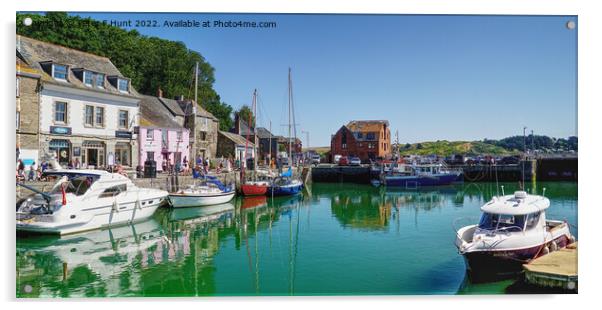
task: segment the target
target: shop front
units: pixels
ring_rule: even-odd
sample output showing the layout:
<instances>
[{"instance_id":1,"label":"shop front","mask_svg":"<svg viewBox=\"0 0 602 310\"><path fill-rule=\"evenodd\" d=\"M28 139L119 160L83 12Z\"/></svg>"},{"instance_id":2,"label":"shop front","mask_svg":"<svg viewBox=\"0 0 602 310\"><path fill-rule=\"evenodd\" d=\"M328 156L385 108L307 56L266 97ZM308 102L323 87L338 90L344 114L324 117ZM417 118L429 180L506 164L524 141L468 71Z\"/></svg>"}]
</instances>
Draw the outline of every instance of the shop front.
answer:
<instances>
[{"instance_id":1,"label":"shop front","mask_svg":"<svg viewBox=\"0 0 602 310\"><path fill-rule=\"evenodd\" d=\"M67 167L71 157L71 144L69 140L59 139L54 139L49 141L49 152L56 154L56 157L60 165L66 167Z\"/></svg>"},{"instance_id":2,"label":"shop front","mask_svg":"<svg viewBox=\"0 0 602 310\"><path fill-rule=\"evenodd\" d=\"M115 164L130 167L132 166L131 156L132 148L130 143L126 142L117 142L115 145Z\"/></svg>"},{"instance_id":3,"label":"shop front","mask_svg":"<svg viewBox=\"0 0 602 310\"><path fill-rule=\"evenodd\" d=\"M104 142L100 141L89 140L85 140L82 144L81 150L82 162L82 166L91 169L102 167L105 165L105 153L106 147Z\"/></svg>"}]
</instances>

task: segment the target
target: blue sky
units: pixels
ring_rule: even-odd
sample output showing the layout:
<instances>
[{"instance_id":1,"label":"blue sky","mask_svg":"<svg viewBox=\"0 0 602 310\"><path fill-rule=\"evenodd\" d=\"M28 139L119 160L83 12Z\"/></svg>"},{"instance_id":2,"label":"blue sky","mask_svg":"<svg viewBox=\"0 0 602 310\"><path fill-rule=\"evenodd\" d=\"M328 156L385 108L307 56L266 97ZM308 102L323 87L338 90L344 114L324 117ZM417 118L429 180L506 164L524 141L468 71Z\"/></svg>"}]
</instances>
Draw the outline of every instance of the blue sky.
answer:
<instances>
[{"instance_id":1,"label":"blue sky","mask_svg":"<svg viewBox=\"0 0 602 310\"><path fill-rule=\"evenodd\" d=\"M277 22L277 27L272 29L230 28L136 28L141 34L184 42L191 49L200 52L215 69L215 88L223 100L236 109L251 102L253 89L258 88L260 105L259 124L268 127L271 119L273 133L286 135L287 113L287 70L291 66L298 135L306 145L304 131L310 131L310 146L329 146L331 134L352 119L388 119L393 133L398 130L400 143L439 140L477 140L522 134L523 125L537 134L564 137L577 134L577 83L577 29L569 30L566 26L567 20L578 21L575 16L440 16L418 15L336 15L184 14L78 13L100 20L124 20L153 19L159 22L183 20L264 21Z\"/></svg>"}]
</instances>

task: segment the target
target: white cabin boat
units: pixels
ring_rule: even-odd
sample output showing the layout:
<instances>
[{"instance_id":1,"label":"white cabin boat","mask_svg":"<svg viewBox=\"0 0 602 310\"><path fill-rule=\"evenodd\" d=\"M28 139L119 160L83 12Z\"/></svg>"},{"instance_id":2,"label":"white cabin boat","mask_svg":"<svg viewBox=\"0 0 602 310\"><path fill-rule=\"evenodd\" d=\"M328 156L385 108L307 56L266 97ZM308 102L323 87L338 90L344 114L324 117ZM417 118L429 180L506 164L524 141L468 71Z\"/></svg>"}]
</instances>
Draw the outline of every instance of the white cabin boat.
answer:
<instances>
[{"instance_id":1,"label":"white cabin boat","mask_svg":"<svg viewBox=\"0 0 602 310\"><path fill-rule=\"evenodd\" d=\"M45 172L46 177L57 177L58 181L49 193L36 193L20 202L16 211L17 231L56 234L63 235L106 227L110 227L139 221L149 218L169 194L165 191L156 189L139 188L128 178L122 175L99 170L72 170L58 169Z\"/></svg>"},{"instance_id":2,"label":"white cabin boat","mask_svg":"<svg viewBox=\"0 0 602 310\"><path fill-rule=\"evenodd\" d=\"M456 246L467 262L467 268L472 271L515 270L535 258L564 247L576 240L570 232L568 223L563 221L547 220L544 212L550 205L549 199L543 196L527 194L523 191L517 191L512 195L507 195L500 197L496 197L481 207L482 215L479 224L466 226L457 230Z\"/></svg>"},{"instance_id":3,"label":"white cabin boat","mask_svg":"<svg viewBox=\"0 0 602 310\"><path fill-rule=\"evenodd\" d=\"M235 195L235 190L232 185L227 186L223 184L214 176L207 176L203 184L194 184L185 188L169 194L169 201L171 206L175 208L188 207L194 207L214 205L226 203L230 201Z\"/></svg>"}]
</instances>

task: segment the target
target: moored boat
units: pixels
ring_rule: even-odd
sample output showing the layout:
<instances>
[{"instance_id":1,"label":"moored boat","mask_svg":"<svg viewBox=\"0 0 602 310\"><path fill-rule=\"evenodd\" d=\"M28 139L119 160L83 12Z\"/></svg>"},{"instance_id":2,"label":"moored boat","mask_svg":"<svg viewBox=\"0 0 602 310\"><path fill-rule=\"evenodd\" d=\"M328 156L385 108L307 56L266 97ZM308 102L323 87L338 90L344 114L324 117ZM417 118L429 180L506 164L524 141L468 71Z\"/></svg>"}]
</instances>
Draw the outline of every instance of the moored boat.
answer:
<instances>
[{"instance_id":1,"label":"moored boat","mask_svg":"<svg viewBox=\"0 0 602 310\"><path fill-rule=\"evenodd\" d=\"M269 187L269 182L265 181L247 181L246 183L242 184L241 185L241 191L244 196L252 196L265 195Z\"/></svg>"},{"instance_id":2,"label":"moored boat","mask_svg":"<svg viewBox=\"0 0 602 310\"><path fill-rule=\"evenodd\" d=\"M56 169L44 173L45 177L59 179L49 194L39 191L19 202L16 214L16 230L22 232L46 233L63 235L106 227L111 227L143 220L151 216L169 194L165 191L156 189L139 188L128 178L120 174L97 170L74 170Z\"/></svg>"},{"instance_id":3,"label":"moored boat","mask_svg":"<svg viewBox=\"0 0 602 310\"><path fill-rule=\"evenodd\" d=\"M440 164L429 164L427 165L402 165L395 173L392 168L391 172L385 174L380 178L382 179L371 182L374 186L378 186L382 184L389 187L416 188L428 186L440 186L449 185L455 182L461 181L462 172L449 169Z\"/></svg>"},{"instance_id":4,"label":"moored boat","mask_svg":"<svg viewBox=\"0 0 602 310\"><path fill-rule=\"evenodd\" d=\"M460 253L464 256L468 269L473 272L484 273L502 271L520 271L522 265L533 259L566 246L576 240L570 233L568 222L546 219L545 211L550 205L549 199L543 196L527 194L523 191L517 191L512 195L496 197L481 207L482 215L479 223L463 227L458 230L455 243Z\"/></svg>"},{"instance_id":5,"label":"moored boat","mask_svg":"<svg viewBox=\"0 0 602 310\"><path fill-rule=\"evenodd\" d=\"M267 194L273 196L280 196L295 195L301 193L303 189L303 183L299 180L294 179L290 177L278 177L273 181L268 190Z\"/></svg>"},{"instance_id":6,"label":"moored boat","mask_svg":"<svg viewBox=\"0 0 602 310\"><path fill-rule=\"evenodd\" d=\"M196 184L169 194L169 201L171 206L175 208L188 207L194 207L221 204L228 202L235 196L235 191L233 187L224 185L215 177L207 176L204 184L200 185Z\"/></svg>"}]
</instances>

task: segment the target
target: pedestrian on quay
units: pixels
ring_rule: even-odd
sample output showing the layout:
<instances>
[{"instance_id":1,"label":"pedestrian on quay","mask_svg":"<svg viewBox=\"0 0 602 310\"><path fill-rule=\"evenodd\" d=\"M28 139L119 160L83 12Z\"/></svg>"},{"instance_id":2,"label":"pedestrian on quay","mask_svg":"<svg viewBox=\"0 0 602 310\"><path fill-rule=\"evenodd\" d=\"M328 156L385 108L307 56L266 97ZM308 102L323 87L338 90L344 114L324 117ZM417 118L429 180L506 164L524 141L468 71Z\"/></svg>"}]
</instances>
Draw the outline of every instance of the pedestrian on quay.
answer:
<instances>
[{"instance_id":1,"label":"pedestrian on quay","mask_svg":"<svg viewBox=\"0 0 602 310\"><path fill-rule=\"evenodd\" d=\"M73 159L70 159L68 163L68 169L73 169L74 167L74 163Z\"/></svg>"},{"instance_id":2,"label":"pedestrian on quay","mask_svg":"<svg viewBox=\"0 0 602 310\"><path fill-rule=\"evenodd\" d=\"M25 166L22 160L20 159L19 158L17 168L17 172L18 176L23 176L24 174Z\"/></svg>"},{"instance_id":3,"label":"pedestrian on quay","mask_svg":"<svg viewBox=\"0 0 602 310\"><path fill-rule=\"evenodd\" d=\"M75 161L74 166L75 164L75 169L79 169L81 168L81 164L78 157L77 159L76 157Z\"/></svg>"},{"instance_id":4,"label":"pedestrian on quay","mask_svg":"<svg viewBox=\"0 0 602 310\"><path fill-rule=\"evenodd\" d=\"M276 161L276 166L278 170L278 173L281 174L282 174L282 165L281 158L278 158Z\"/></svg>"},{"instance_id":5,"label":"pedestrian on quay","mask_svg":"<svg viewBox=\"0 0 602 310\"><path fill-rule=\"evenodd\" d=\"M164 157L162 161L162 170L163 172L167 172L168 167L167 166L167 161L165 157Z\"/></svg>"},{"instance_id":6,"label":"pedestrian on quay","mask_svg":"<svg viewBox=\"0 0 602 310\"><path fill-rule=\"evenodd\" d=\"M30 181L34 181L36 180L36 176L35 167L34 169L35 162L31 164L30 167L27 180Z\"/></svg>"}]
</instances>

